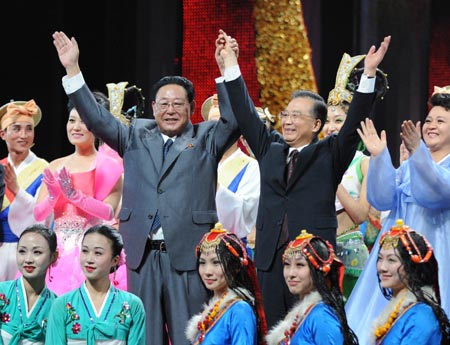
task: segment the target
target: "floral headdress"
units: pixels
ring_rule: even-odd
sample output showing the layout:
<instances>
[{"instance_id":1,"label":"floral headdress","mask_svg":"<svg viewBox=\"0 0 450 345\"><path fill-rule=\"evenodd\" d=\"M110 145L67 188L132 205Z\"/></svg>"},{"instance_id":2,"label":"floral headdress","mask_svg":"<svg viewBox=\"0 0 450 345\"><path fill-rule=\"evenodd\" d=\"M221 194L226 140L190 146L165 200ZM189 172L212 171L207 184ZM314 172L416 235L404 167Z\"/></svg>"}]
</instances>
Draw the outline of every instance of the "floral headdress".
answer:
<instances>
[{"instance_id":1,"label":"floral headdress","mask_svg":"<svg viewBox=\"0 0 450 345\"><path fill-rule=\"evenodd\" d=\"M248 266L248 259L247 252L242 242L225 229L222 229L222 223L216 223L215 227L208 232L204 235L199 243L196 247L196 253L197 257L200 253L208 252L214 250L216 250L220 243L223 243L228 251L235 257L238 258L243 266ZM229 242L233 242L240 247L242 252L242 256L238 253L234 247Z\"/></svg>"},{"instance_id":2,"label":"floral headdress","mask_svg":"<svg viewBox=\"0 0 450 345\"><path fill-rule=\"evenodd\" d=\"M418 248L415 242L411 236L412 233L417 233L416 231L409 228L410 227L404 224L402 219L398 219L396 222L396 226L392 226L390 230L382 235L379 242L381 248L387 249L392 248L397 248L400 240L402 244L406 249L411 258L411 261L416 264L419 264L428 262L432 256L433 250L429 242L424 236L420 235L423 239L427 247L427 251L423 257L422 254Z\"/></svg>"}]
</instances>

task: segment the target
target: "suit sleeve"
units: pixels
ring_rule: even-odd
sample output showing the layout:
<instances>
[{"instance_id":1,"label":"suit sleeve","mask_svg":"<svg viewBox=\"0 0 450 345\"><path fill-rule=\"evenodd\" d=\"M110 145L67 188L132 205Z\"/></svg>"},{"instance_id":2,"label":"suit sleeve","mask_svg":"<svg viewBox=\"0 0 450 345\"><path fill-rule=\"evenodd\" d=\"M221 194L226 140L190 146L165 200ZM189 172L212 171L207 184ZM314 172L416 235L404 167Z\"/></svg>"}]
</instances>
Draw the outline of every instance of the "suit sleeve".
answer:
<instances>
[{"instance_id":1,"label":"suit sleeve","mask_svg":"<svg viewBox=\"0 0 450 345\"><path fill-rule=\"evenodd\" d=\"M258 160L266 151L271 141L269 131L263 122L259 118L259 116L251 99L242 76L234 80L225 83L233 114L235 116L240 129L244 137L247 141L252 151Z\"/></svg>"},{"instance_id":2,"label":"suit sleeve","mask_svg":"<svg viewBox=\"0 0 450 345\"><path fill-rule=\"evenodd\" d=\"M333 144L334 169L338 182L336 183L340 183L342 177L354 157L360 138L357 132L357 128L360 128L360 123L367 117L369 117L375 97L375 93L365 93L355 92L354 96L349 108L348 115L344 124L336 138Z\"/></svg>"},{"instance_id":3,"label":"suit sleeve","mask_svg":"<svg viewBox=\"0 0 450 345\"><path fill-rule=\"evenodd\" d=\"M80 116L87 127L98 138L105 142L122 156L126 147L129 132L130 128L121 122L102 106L98 104L86 84L85 84L74 93L68 95L70 99L74 104Z\"/></svg>"},{"instance_id":4,"label":"suit sleeve","mask_svg":"<svg viewBox=\"0 0 450 345\"><path fill-rule=\"evenodd\" d=\"M225 152L239 137L240 133L236 119L233 115L228 96L224 85L222 82L216 84L219 102L220 113L220 117L214 127L210 138L212 145L213 154L218 157L222 157Z\"/></svg>"}]
</instances>

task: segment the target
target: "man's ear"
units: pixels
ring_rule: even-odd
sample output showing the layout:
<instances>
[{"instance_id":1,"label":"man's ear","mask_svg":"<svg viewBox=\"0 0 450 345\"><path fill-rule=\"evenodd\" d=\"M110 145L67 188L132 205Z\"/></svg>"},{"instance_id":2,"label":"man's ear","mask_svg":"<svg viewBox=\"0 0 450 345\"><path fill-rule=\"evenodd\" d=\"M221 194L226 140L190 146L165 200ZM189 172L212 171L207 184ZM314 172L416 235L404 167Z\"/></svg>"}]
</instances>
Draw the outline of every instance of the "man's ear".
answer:
<instances>
[{"instance_id":1,"label":"man's ear","mask_svg":"<svg viewBox=\"0 0 450 345\"><path fill-rule=\"evenodd\" d=\"M0 135L1 139L5 140L6 131L4 130L0 130Z\"/></svg>"},{"instance_id":2,"label":"man's ear","mask_svg":"<svg viewBox=\"0 0 450 345\"><path fill-rule=\"evenodd\" d=\"M322 126L322 121L319 119L315 119L314 128L313 126L313 131L314 133L318 133L320 130Z\"/></svg>"},{"instance_id":3,"label":"man's ear","mask_svg":"<svg viewBox=\"0 0 450 345\"><path fill-rule=\"evenodd\" d=\"M193 100L190 104L190 112L191 110L190 114L192 115L194 113L196 104L195 100Z\"/></svg>"}]
</instances>

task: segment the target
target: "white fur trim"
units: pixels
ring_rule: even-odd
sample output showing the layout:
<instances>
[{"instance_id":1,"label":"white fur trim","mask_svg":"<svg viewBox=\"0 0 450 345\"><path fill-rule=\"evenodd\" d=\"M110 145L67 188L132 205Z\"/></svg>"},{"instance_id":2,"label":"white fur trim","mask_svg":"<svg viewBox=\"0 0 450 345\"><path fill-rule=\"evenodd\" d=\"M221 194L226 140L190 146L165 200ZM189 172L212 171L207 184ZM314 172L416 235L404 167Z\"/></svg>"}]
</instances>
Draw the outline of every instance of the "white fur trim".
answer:
<instances>
[{"instance_id":1,"label":"white fur trim","mask_svg":"<svg viewBox=\"0 0 450 345\"><path fill-rule=\"evenodd\" d=\"M290 310L284 319L276 324L269 332L266 337L267 345L276 345L285 337L284 332L290 329L295 319L296 315L302 315L298 322L302 322L305 313L310 306L318 303L323 300L320 295L317 291L313 291L307 295Z\"/></svg>"},{"instance_id":2,"label":"white fur trim","mask_svg":"<svg viewBox=\"0 0 450 345\"><path fill-rule=\"evenodd\" d=\"M188 339L193 343L196 339L199 332L197 328L198 323L204 318L217 301L219 299L216 297L214 297L209 300L209 302L204 304L202 312L193 316L189 321L185 330L185 334ZM230 300L234 299L239 296L232 290L228 289L227 295L221 303L221 306L227 305ZM254 304L254 299L251 293L247 290L242 288L238 288L239 292L246 296Z\"/></svg>"},{"instance_id":3,"label":"white fur trim","mask_svg":"<svg viewBox=\"0 0 450 345\"><path fill-rule=\"evenodd\" d=\"M417 297L408 289L404 289L407 290L403 293L400 292L396 297L391 298L391 299L385 308L373 323L371 333L369 338L370 340L370 344L376 344L375 330L379 327L384 325L388 320L390 316L394 310L398 302L404 297L404 299L399 309L400 316L397 320L402 317L401 313L402 314L405 308L409 307L408 306L417 302ZM435 298L434 292L431 286L426 286L422 288L425 294L433 296Z\"/></svg>"}]
</instances>

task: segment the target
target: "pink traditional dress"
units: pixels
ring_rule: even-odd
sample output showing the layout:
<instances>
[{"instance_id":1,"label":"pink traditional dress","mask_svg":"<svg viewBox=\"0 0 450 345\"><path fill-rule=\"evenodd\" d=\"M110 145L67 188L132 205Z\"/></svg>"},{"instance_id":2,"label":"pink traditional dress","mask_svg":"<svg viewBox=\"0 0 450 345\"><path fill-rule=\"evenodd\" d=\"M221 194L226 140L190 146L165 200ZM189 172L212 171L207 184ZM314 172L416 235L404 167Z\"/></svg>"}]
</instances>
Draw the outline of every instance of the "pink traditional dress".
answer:
<instances>
[{"instance_id":1,"label":"pink traditional dress","mask_svg":"<svg viewBox=\"0 0 450 345\"><path fill-rule=\"evenodd\" d=\"M112 223L107 221L93 216L77 207L61 193L55 205L53 213L54 217L53 228L57 236L58 244L59 257L56 265L52 266L50 272L47 276L46 283L49 289L59 295L75 289L79 287L85 279L83 272L80 266L80 252L83 235L86 230L94 225ZM71 173L72 184L74 189L81 191L84 195L94 197L98 200L103 200L108 196L120 177L123 171L123 166L117 161L98 152L96 166L90 171L75 173ZM118 284L116 287L122 290L127 290L126 269L124 262L117 270L115 279L111 273L110 277L111 281L115 280Z\"/></svg>"}]
</instances>

